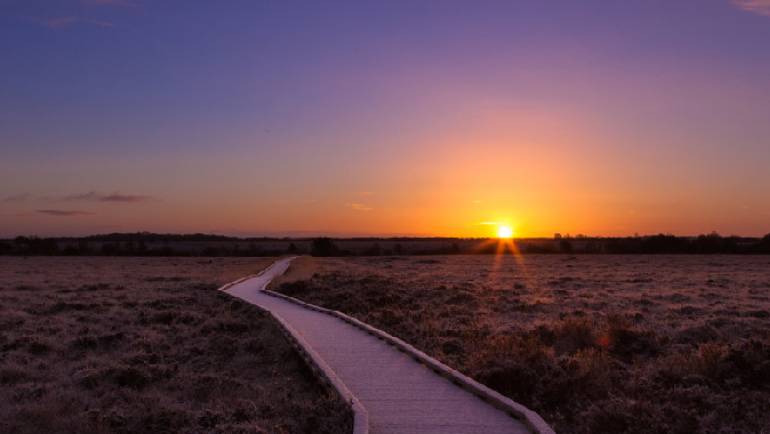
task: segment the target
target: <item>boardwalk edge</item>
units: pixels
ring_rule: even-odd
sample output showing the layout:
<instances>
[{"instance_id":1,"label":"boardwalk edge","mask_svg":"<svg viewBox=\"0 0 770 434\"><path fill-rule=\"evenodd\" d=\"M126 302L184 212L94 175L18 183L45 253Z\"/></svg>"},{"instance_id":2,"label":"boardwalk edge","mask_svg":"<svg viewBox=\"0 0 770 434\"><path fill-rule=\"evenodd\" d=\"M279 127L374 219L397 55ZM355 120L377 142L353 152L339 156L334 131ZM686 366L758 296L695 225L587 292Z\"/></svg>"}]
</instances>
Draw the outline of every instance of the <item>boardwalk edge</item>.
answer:
<instances>
[{"instance_id":1,"label":"boardwalk edge","mask_svg":"<svg viewBox=\"0 0 770 434\"><path fill-rule=\"evenodd\" d=\"M320 382L334 390L350 408L353 414L353 429L352 434L369 434L369 421L368 413L355 395L344 384L337 375L292 326L279 315L258 305L257 307L266 312L281 326L281 330L288 341L310 368L313 373ZM226 284L217 290L225 293L230 288L245 281L262 275L270 266L259 273L247 276Z\"/></svg>"},{"instance_id":2,"label":"boardwalk edge","mask_svg":"<svg viewBox=\"0 0 770 434\"><path fill-rule=\"evenodd\" d=\"M338 311L325 308L270 290L264 289L264 293L276 297L312 310L328 314L336 317L372 335L389 343L435 372L464 389L525 424L534 434L555 434L554 430L545 422L539 414L491 389L419 350L400 339L348 315Z\"/></svg>"}]
</instances>

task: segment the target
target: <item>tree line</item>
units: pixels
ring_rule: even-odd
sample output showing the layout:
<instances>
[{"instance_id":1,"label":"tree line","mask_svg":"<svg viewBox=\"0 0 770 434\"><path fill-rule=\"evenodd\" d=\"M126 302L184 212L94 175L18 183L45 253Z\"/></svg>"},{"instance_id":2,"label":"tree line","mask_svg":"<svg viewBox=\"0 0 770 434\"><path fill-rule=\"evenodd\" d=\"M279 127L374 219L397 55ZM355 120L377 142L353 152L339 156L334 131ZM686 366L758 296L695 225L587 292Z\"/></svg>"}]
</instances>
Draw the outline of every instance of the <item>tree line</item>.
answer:
<instances>
[{"instance_id":1,"label":"tree line","mask_svg":"<svg viewBox=\"0 0 770 434\"><path fill-rule=\"evenodd\" d=\"M0 240L0 255L19 255L28 256L49 255L92 256L278 256L286 254L310 254L316 256L346 256L433 255L456 254L495 254L499 247L488 240L396 238L390 239L359 239L349 240L321 237L312 239L240 238L203 234L170 235L166 234L137 233L133 234L113 234L75 238L48 238L19 236L11 240ZM555 237L551 239L516 240L518 251L527 254L770 254L770 234L760 238L751 238L732 236L725 237L715 233L690 237L681 237L665 234L616 238L566 237ZM351 249L352 241L357 246Z\"/></svg>"}]
</instances>

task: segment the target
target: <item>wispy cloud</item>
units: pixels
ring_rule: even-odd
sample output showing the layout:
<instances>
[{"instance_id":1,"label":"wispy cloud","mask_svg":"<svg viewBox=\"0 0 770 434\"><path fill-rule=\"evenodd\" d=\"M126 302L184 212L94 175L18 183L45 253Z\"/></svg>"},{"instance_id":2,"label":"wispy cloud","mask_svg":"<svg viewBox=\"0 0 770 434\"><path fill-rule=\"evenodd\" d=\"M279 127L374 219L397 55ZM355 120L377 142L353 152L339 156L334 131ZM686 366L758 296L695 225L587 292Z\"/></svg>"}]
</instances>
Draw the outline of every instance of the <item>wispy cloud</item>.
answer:
<instances>
[{"instance_id":1,"label":"wispy cloud","mask_svg":"<svg viewBox=\"0 0 770 434\"><path fill-rule=\"evenodd\" d=\"M91 18L79 15L60 15L62 16L44 17L36 17L30 18L35 22L43 26L56 30L63 29L79 25L87 25L106 28L115 26L113 22ZM130 8L137 7L138 3L133 0L80 0L79 3L83 6L79 10L84 11L84 7L113 7Z\"/></svg>"},{"instance_id":2,"label":"wispy cloud","mask_svg":"<svg viewBox=\"0 0 770 434\"><path fill-rule=\"evenodd\" d=\"M99 201L104 202L127 202L131 203L138 202L144 202L152 200L152 197L143 195L133 195L113 194L99 197Z\"/></svg>"},{"instance_id":3,"label":"wispy cloud","mask_svg":"<svg viewBox=\"0 0 770 434\"><path fill-rule=\"evenodd\" d=\"M110 194L102 193L95 191L90 191L85 193L73 194L62 196L40 196L36 197L27 193L16 194L0 199L1 203L21 203L30 201L53 202L59 202L63 201L72 202L102 202L125 203L133 203L146 202L156 200L153 196L134 194L124 194L116 192Z\"/></svg>"},{"instance_id":4,"label":"wispy cloud","mask_svg":"<svg viewBox=\"0 0 770 434\"><path fill-rule=\"evenodd\" d=\"M84 18L76 16L59 16L61 17L43 18L34 19L35 21L46 27L53 29L63 29L74 25L81 24L91 25L101 27L113 27L113 23L107 21Z\"/></svg>"},{"instance_id":5,"label":"wispy cloud","mask_svg":"<svg viewBox=\"0 0 770 434\"><path fill-rule=\"evenodd\" d=\"M731 0L731 3L741 9L761 15L770 16L770 0Z\"/></svg>"},{"instance_id":6,"label":"wispy cloud","mask_svg":"<svg viewBox=\"0 0 770 434\"><path fill-rule=\"evenodd\" d=\"M23 194L18 194L5 197L2 201L4 203L20 203L25 202L31 198L31 195L26 193L21 193Z\"/></svg>"},{"instance_id":7,"label":"wispy cloud","mask_svg":"<svg viewBox=\"0 0 770 434\"><path fill-rule=\"evenodd\" d=\"M64 200L71 201L111 202L132 203L151 201L153 199L151 196L141 195L122 194L118 193L108 194L104 194L92 191L86 193L69 195L64 197Z\"/></svg>"},{"instance_id":8,"label":"wispy cloud","mask_svg":"<svg viewBox=\"0 0 770 434\"><path fill-rule=\"evenodd\" d=\"M345 205L355 211L367 212L373 210L373 208L361 203L349 203Z\"/></svg>"},{"instance_id":9,"label":"wispy cloud","mask_svg":"<svg viewBox=\"0 0 770 434\"><path fill-rule=\"evenodd\" d=\"M64 16L60 17L57 17L45 19L41 19L40 22L47 27L54 29L60 29L71 25L77 22L78 18L74 16Z\"/></svg>"},{"instance_id":10,"label":"wispy cloud","mask_svg":"<svg viewBox=\"0 0 770 434\"><path fill-rule=\"evenodd\" d=\"M47 215L61 217L79 216L86 215L92 215L93 213L85 211L77 210L70 210L48 209L42 209L40 210L36 210L37 213Z\"/></svg>"}]
</instances>

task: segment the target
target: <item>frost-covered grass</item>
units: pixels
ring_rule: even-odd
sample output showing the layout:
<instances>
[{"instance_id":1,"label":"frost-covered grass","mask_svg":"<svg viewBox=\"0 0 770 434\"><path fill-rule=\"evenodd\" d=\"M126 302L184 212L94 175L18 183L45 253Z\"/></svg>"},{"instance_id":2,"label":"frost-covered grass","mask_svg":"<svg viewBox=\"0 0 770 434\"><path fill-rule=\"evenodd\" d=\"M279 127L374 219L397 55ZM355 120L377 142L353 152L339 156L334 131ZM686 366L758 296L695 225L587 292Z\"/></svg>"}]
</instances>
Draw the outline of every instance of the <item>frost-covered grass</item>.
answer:
<instances>
[{"instance_id":1,"label":"frost-covered grass","mask_svg":"<svg viewBox=\"0 0 770 434\"><path fill-rule=\"evenodd\" d=\"M320 387L280 333L278 326L264 311L214 290L220 285L264 268L272 261L268 258L238 258L216 259L194 258L4 258L0 258L0 433L164 433L168 432L273 433L339 433L351 431L351 417L345 405Z\"/></svg>"},{"instance_id":2,"label":"frost-covered grass","mask_svg":"<svg viewBox=\"0 0 770 434\"><path fill-rule=\"evenodd\" d=\"M293 280L291 273L275 287L282 292L322 306L343 311L402 338L487 385L536 410L561 433L651 433L770 432L770 256L591 256L529 255L521 258L482 256L397 257L301 259Z\"/></svg>"}]
</instances>

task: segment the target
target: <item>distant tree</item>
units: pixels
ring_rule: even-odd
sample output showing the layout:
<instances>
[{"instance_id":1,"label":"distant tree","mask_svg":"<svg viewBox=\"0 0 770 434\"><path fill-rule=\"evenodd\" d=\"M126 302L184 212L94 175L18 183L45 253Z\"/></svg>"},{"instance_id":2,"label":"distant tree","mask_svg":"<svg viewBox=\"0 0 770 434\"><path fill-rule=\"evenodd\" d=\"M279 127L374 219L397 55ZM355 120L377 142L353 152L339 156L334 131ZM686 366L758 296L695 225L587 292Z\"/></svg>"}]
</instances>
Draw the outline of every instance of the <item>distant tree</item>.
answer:
<instances>
[{"instance_id":1,"label":"distant tree","mask_svg":"<svg viewBox=\"0 0 770 434\"><path fill-rule=\"evenodd\" d=\"M374 243L373 245L364 251L364 255L367 256L380 256L382 252L382 250L379 244L380 243Z\"/></svg>"},{"instance_id":2,"label":"distant tree","mask_svg":"<svg viewBox=\"0 0 770 434\"><path fill-rule=\"evenodd\" d=\"M203 248L201 255L202 253L202 256L213 257L220 256L221 254L218 248L210 246Z\"/></svg>"},{"instance_id":3,"label":"distant tree","mask_svg":"<svg viewBox=\"0 0 770 434\"><path fill-rule=\"evenodd\" d=\"M756 245L756 249L757 253L770 253L770 234L766 234Z\"/></svg>"},{"instance_id":4,"label":"distant tree","mask_svg":"<svg viewBox=\"0 0 770 434\"><path fill-rule=\"evenodd\" d=\"M79 240L78 241L78 246L77 250L79 255L88 255L90 252L90 247L88 241L84 240L85 239L81 239Z\"/></svg>"},{"instance_id":5,"label":"distant tree","mask_svg":"<svg viewBox=\"0 0 770 434\"><path fill-rule=\"evenodd\" d=\"M290 243L290 244L287 249L287 253L292 254L296 254L300 251L294 243Z\"/></svg>"},{"instance_id":6,"label":"distant tree","mask_svg":"<svg viewBox=\"0 0 770 434\"><path fill-rule=\"evenodd\" d=\"M695 253L704 253L709 254L720 253L724 253L725 243L722 237L717 232L713 232L707 235L699 235L694 242Z\"/></svg>"},{"instance_id":7,"label":"distant tree","mask_svg":"<svg viewBox=\"0 0 770 434\"><path fill-rule=\"evenodd\" d=\"M56 255L59 251L58 244L56 240L52 238L41 238L34 236L30 237L18 237L13 241L22 254L29 255Z\"/></svg>"},{"instance_id":8,"label":"distant tree","mask_svg":"<svg viewBox=\"0 0 770 434\"><path fill-rule=\"evenodd\" d=\"M554 240L561 240L562 238L562 237L561 233L558 233L558 232L554 234Z\"/></svg>"},{"instance_id":9,"label":"distant tree","mask_svg":"<svg viewBox=\"0 0 770 434\"><path fill-rule=\"evenodd\" d=\"M30 254L30 242L28 237L18 236L13 240L13 244L17 253L25 254Z\"/></svg>"},{"instance_id":10,"label":"distant tree","mask_svg":"<svg viewBox=\"0 0 770 434\"><path fill-rule=\"evenodd\" d=\"M330 238L322 237L313 240L311 246L311 255L314 256L324 257L325 256L335 256L340 254L340 251Z\"/></svg>"},{"instance_id":11,"label":"distant tree","mask_svg":"<svg viewBox=\"0 0 770 434\"><path fill-rule=\"evenodd\" d=\"M572 243L568 240L564 239L562 239L559 244L560 251L563 253L572 253L573 251L573 247Z\"/></svg>"},{"instance_id":12,"label":"distant tree","mask_svg":"<svg viewBox=\"0 0 770 434\"><path fill-rule=\"evenodd\" d=\"M394 254L397 255L402 255L403 253L403 248L401 244L400 243L396 243L393 249Z\"/></svg>"},{"instance_id":13,"label":"distant tree","mask_svg":"<svg viewBox=\"0 0 770 434\"><path fill-rule=\"evenodd\" d=\"M584 252L586 253L593 254L597 254L602 252L601 247L601 245L595 241L590 241L588 242L587 242L584 248Z\"/></svg>"},{"instance_id":14,"label":"distant tree","mask_svg":"<svg viewBox=\"0 0 770 434\"><path fill-rule=\"evenodd\" d=\"M686 253L689 248L687 241L683 238L679 238L673 235L660 234L643 238L641 242L641 251L634 253L647 253L651 254L672 253Z\"/></svg>"},{"instance_id":15,"label":"distant tree","mask_svg":"<svg viewBox=\"0 0 770 434\"><path fill-rule=\"evenodd\" d=\"M103 243L101 247L101 251L102 255L110 256L111 255L115 255L118 251L118 246L114 243Z\"/></svg>"}]
</instances>

